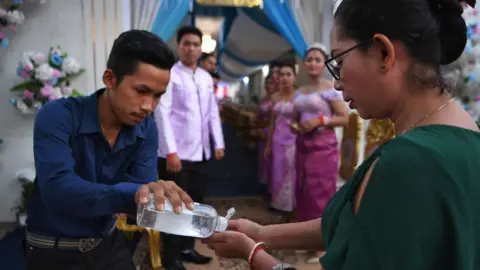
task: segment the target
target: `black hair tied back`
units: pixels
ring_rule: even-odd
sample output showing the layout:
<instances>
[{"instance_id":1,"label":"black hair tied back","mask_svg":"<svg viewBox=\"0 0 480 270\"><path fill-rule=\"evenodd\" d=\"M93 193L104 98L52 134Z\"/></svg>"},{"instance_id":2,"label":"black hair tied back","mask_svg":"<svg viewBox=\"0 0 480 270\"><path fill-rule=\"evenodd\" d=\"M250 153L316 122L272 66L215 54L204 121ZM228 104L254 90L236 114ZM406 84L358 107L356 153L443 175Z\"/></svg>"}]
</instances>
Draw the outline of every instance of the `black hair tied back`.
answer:
<instances>
[{"instance_id":1,"label":"black hair tied back","mask_svg":"<svg viewBox=\"0 0 480 270\"><path fill-rule=\"evenodd\" d=\"M450 64L460 57L466 45L467 39L467 29L466 24L462 16L463 8L460 2L456 0L427 0L430 6L433 15L437 21L438 25L438 34L440 43L441 51L440 64L443 65Z\"/></svg>"}]
</instances>

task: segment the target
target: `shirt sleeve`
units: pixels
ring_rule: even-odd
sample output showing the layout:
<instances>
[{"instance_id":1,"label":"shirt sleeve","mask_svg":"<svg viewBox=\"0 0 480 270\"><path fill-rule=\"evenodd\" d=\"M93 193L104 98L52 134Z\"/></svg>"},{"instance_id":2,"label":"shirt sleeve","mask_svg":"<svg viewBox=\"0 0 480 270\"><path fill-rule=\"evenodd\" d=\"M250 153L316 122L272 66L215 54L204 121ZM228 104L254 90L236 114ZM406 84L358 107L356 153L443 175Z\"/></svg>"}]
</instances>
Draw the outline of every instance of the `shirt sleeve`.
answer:
<instances>
[{"instance_id":1,"label":"shirt sleeve","mask_svg":"<svg viewBox=\"0 0 480 270\"><path fill-rule=\"evenodd\" d=\"M134 202L134 195L139 184L126 182L113 185L108 185L96 183L83 179L73 171L75 162L72 156L72 149L69 143L73 128L73 115L70 109L60 101L53 101L45 105L37 114L34 125L34 153L36 172L36 180L37 190L48 208L57 211L71 215L82 217L93 217L109 215L122 212Z\"/></svg>"},{"instance_id":2,"label":"shirt sleeve","mask_svg":"<svg viewBox=\"0 0 480 270\"><path fill-rule=\"evenodd\" d=\"M176 153L177 151L175 140L172 127L170 120L170 115L172 107L172 100L174 84L171 80L167 87L166 92L162 96L159 104L155 110L154 115L155 120L158 130L158 144L160 148L164 150L167 154Z\"/></svg>"},{"instance_id":3,"label":"shirt sleeve","mask_svg":"<svg viewBox=\"0 0 480 270\"><path fill-rule=\"evenodd\" d=\"M459 235L457 229L469 231L461 217L466 215L463 210L461 197L458 193L443 165L436 160L434 153L410 142L402 141L382 152L376 163L360 204L356 220L359 227L350 237L347 254L342 269L346 270L369 269L396 270L453 269L461 269L454 266L452 260L453 247L457 246L454 239ZM326 270L330 269L325 265Z\"/></svg>"},{"instance_id":4,"label":"shirt sleeve","mask_svg":"<svg viewBox=\"0 0 480 270\"><path fill-rule=\"evenodd\" d=\"M210 117L209 124L209 128L214 140L216 150L221 149L225 149L225 146L223 134L221 122L217 100L213 90L209 92L210 97L209 98ZM213 89L213 80L210 79L211 89Z\"/></svg>"}]
</instances>

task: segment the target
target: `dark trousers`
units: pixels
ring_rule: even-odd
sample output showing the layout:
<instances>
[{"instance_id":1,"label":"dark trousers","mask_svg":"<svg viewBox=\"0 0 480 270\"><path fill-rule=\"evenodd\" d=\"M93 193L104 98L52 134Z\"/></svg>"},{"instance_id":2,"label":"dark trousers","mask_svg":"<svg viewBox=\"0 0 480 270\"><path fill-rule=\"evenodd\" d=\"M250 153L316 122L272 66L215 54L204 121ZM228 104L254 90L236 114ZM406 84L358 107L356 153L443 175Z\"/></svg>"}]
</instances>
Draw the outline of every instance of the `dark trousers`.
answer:
<instances>
[{"instance_id":1,"label":"dark trousers","mask_svg":"<svg viewBox=\"0 0 480 270\"><path fill-rule=\"evenodd\" d=\"M159 179L174 181L177 185L186 191L190 195L194 202L203 203L206 190L207 178L207 161L196 162L182 161L182 168L180 172L175 174L172 174L167 171L166 159L160 158L158 160L158 173ZM162 241L162 261L164 265L168 267L169 263L179 259L180 254L182 250L193 249L195 244L195 239L193 238L185 237L162 233L161 237Z\"/></svg>"},{"instance_id":2,"label":"dark trousers","mask_svg":"<svg viewBox=\"0 0 480 270\"><path fill-rule=\"evenodd\" d=\"M136 268L133 263L132 256L130 252L126 237L123 232L115 231L111 235L107 237L93 250L84 253L77 250L69 250L54 248L39 248L30 246L27 242L26 246L26 254L27 270L135 270Z\"/></svg>"}]
</instances>

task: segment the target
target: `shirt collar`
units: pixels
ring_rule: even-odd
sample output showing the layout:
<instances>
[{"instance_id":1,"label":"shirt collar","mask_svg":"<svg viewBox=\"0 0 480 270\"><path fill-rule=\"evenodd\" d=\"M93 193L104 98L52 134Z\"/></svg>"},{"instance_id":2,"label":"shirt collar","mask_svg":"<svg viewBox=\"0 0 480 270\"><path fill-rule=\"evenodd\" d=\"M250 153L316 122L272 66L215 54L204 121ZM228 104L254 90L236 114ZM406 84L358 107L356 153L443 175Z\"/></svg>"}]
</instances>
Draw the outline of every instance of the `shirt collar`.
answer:
<instances>
[{"instance_id":1,"label":"shirt collar","mask_svg":"<svg viewBox=\"0 0 480 270\"><path fill-rule=\"evenodd\" d=\"M105 88L103 88L90 95L85 98L84 102L84 106L82 118L79 129L79 133L85 134L94 133L102 133L101 128L99 120L98 111L98 100L99 96L105 92ZM143 139L147 139L145 127L144 121L137 125L132 127L127 126L123 126L120 133L125 133L127 141L135 142L136 136Z\"/></svg>"},{"instance_id":2,"label":"shirt collar","mask_svg":"<svg viewBox=\"0 0 480 270\"><path fill-rule=\"evenodd\" d=\"M198 66L193 70L184 65L181 61L177 61L179 62L177 63L180 69L184 71L185 72L189 72L187 73L195 75L196 71L198 70Z\"/></svg>"}]
</instances>

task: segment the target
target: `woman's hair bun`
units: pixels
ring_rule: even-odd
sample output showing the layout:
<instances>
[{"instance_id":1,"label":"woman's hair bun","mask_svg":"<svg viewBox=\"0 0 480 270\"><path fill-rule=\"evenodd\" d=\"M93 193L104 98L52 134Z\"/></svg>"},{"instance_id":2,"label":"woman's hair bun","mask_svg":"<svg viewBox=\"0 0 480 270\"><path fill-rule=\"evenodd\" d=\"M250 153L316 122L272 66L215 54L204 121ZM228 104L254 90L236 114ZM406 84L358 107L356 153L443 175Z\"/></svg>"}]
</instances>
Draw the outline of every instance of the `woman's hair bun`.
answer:
<instances>
[{"instance_id":1,"label":"woman's hair bun","mask_svg":"<svg viewBox=\"0 0 480 270\"><path fill-rule=\"evenodd\" d=\"M454 0L426 0L429 2L431 11L438 24L438 35L440 43L441 51L440 64L444 65L452 63L460 57L464 50L467 40L467 29L465 21L462 16L463 10L462 1ZM468 0L468 2L475 2L475 0Z\"/></svg>"}]
</instances>

